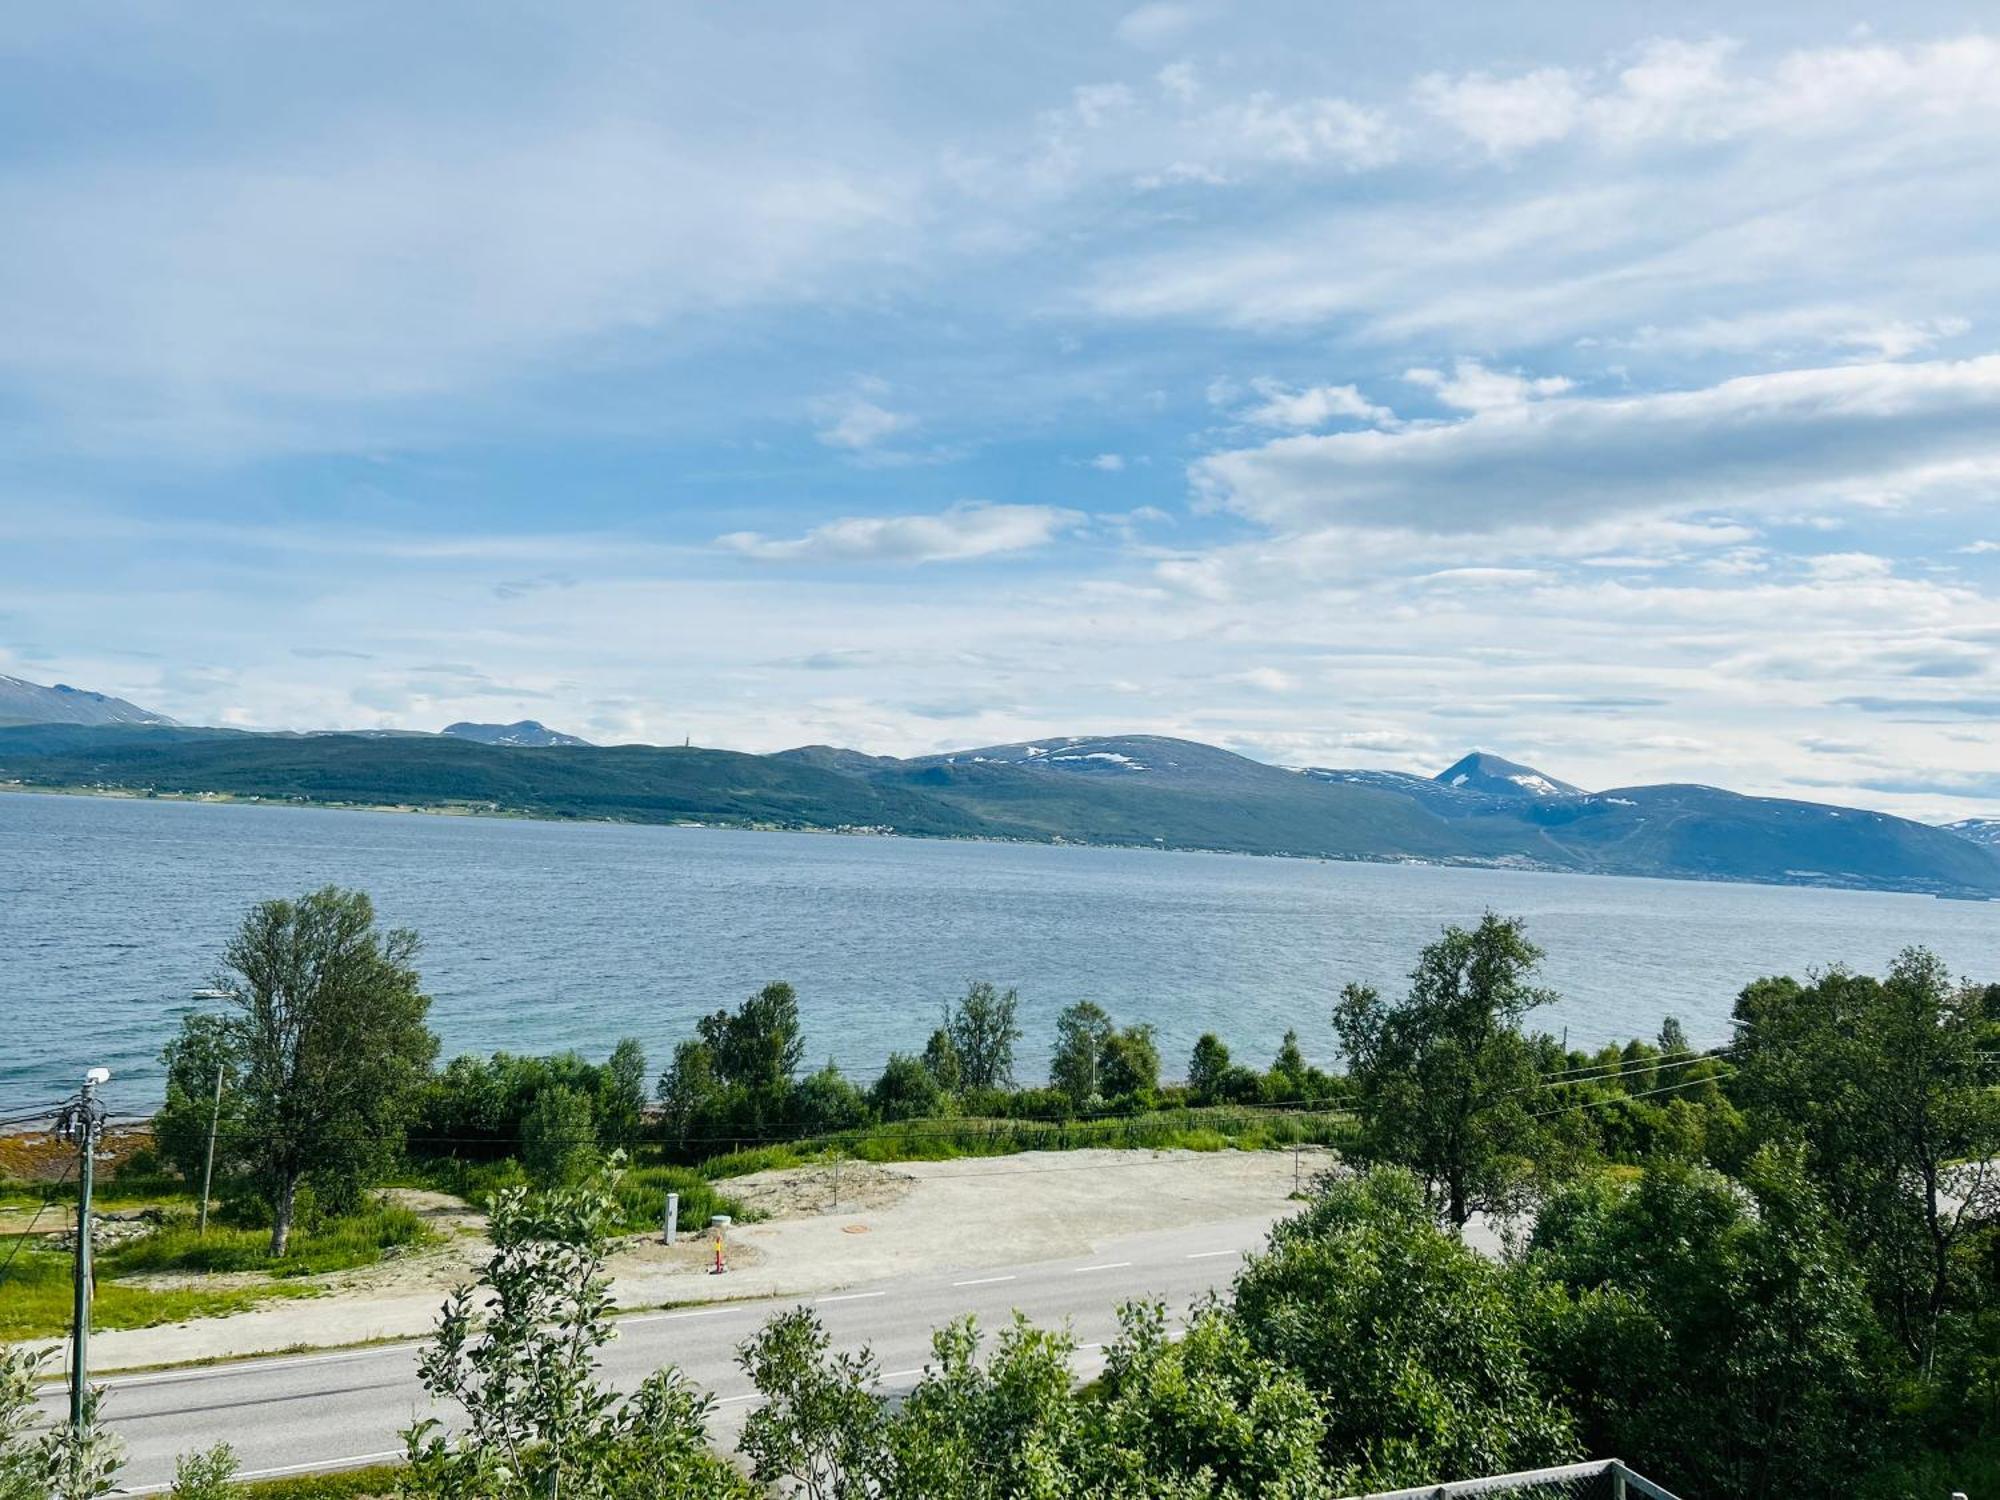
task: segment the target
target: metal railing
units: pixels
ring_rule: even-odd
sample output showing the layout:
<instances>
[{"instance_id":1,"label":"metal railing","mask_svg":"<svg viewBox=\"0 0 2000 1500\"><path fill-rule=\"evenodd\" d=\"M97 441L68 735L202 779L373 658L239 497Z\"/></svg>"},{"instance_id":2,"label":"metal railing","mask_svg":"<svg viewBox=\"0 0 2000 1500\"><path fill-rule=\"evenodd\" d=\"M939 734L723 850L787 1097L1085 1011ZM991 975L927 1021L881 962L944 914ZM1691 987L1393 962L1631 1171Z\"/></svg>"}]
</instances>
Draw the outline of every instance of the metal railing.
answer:
<instances>
[{"instance_id":1,"label":"metal railing","mask_svg":"<svg viewBox=\"0 0 2000 1500\"><path fill-rule=\"evenodd\" d=\"M1355 1497L1351 1500L1452 1500L1456 1497L1479 1496L1501 1497L1505 1500L1679 1500L1672 1493L1633 1471L1617 1458L1469 1480L1439 1483Z\"/></svg>"}]
</instances>

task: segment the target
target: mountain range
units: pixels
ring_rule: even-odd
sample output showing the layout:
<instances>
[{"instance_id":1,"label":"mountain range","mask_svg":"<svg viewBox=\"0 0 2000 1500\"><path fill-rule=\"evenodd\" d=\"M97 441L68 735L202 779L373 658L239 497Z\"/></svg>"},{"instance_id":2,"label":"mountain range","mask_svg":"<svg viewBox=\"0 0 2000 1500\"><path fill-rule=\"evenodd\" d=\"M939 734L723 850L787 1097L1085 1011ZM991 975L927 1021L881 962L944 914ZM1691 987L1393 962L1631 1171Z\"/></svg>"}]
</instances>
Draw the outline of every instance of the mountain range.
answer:
<instances>
[{"instance_id":1,"label":"mountain range","mask_svg":"<svg viewBox=\"0 0 2000 1500\"><path fill-rule=\"evenodd\" d=\"M71 718L0 726L0 784L160 795L207 795L333 805L379 805L642 822L674 822L1059 842L1897 890L1959 896L2000 896L2000 843L1989 830L1937 828L1881 813L1688 785L1637 786L1592 792L1497 755L1473 752L1435 776L1377 770L1274 766L1200 743L1156 736L1056 737L902 760L823 744L763 755L688 747L594 746L535 724L454 726L448 733L261 733L177 726L116 700L46 688ZM85 697L104 719L80 718Z\"/></svg>"},{"instance_id":2,"label":"mountain range","mask_svg":"<svg viewBox=\"0 0 2000 1500\"><path fill-rule=\"evenodd\" d=\"M44 686L6 675L0 675L0 723L143 724L173 725L176 721L115 697L62 684Z\"/></svg>"}]
</instances>

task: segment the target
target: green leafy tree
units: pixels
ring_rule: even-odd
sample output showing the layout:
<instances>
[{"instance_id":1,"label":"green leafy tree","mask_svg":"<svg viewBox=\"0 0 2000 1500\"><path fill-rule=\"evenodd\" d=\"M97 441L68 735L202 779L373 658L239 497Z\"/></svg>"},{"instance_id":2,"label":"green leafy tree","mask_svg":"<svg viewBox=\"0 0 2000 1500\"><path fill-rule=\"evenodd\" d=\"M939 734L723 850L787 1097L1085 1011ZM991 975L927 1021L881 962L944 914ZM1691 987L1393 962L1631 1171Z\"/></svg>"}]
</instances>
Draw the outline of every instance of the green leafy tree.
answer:
<instances>
[{"instance_id":1,"label":"green leafy tree","mask_svg":"<svg viewBox=\"0 0 2000 1500\"><path fill-rule=\"evenodd\" d=\"M1102 1048L1098 1072L1098 1090L1110 1098L1151 1094L1158 1086L1160 1062L1153 1026L1139 1025L1124 1028L1106 1039Z\"/></svg>"},{"instance_id":2,"label":"green leafy tree","mask_svg":"<svg viewBox=\"0 0 2000 1500\"><path fill-rule=\"evenodd\" d=\"M104 1428L99 1415L102 1388L87 1390L81 1428L62 1421L42 1426L37 1397L44 1377L47 1352L23 1347L0 1347L0 1500L91 1500L114 1491L124 1456L123 1442Z\"/></svg>"},{"instance_id":3,"label":"green leafy tree","mask_svg":"<svg viewBox=\"0 0 2000 1500\"><path fill-rule=\"evenodd\" d=\"M1213 1102L1221 1079L1230 1066L1229 1048L1213 1033L1204 1033L1197 1039L1190 1058L1186 1082L1197 1101L1204 1103Z\"/></svg>"},{"instance_id":4,"label":"green leafy tree","mask_svg":"<svg viewBox=\"0 0 2000 1500\"><path fill-rule=\"evenodd\" d=\"M699 1039L711 1050L715 1075L724 1084L753 1090L782 1091L803 1060L804 1044L796 994L790 983L772 982L743 1002L734 1013L722 1008L696 1022Z\"/></svg>"},{"instance_id":5,"label":"green leafy tree","mask_svg":"<svg viewBox=\"0 0 2000 1500\"><path fill-rule=\"evenodd\" d=\"M231 1017L212 1012L194 1012L182 1017L180 1030L162 1049L161 1059L166 1071L164 1102L152 1121L153 1140L160 1157L190 1183L199 1184L205 1167L213 1117L218 1165L227 1172L244 1142L242 1082L243 1048ZM221 1105L216 1109L216 1085L219 1071L222 1082Z\"/></svg>"},{"instance_id":6,"label":"green leafy tree","mask_svg":"<svg viewBox=\"0 0 2000 1500\"><path fill-rule=\"evenodd\" d=\"M598 1076L593 1105L598 1137L607 1147L629 1151L637 1144L640 1135L645 1095L647 1061L642 1044L635 1038L625 1038L618 1043Z\"/></svg>"},{"instance_id":7,"label":"green leafy tree","mask_svg":"<svg viewBox=\"0 0 2000 1500\"><path fill-rule=\"evenodd\" d=\"M1068 1098L1073 1108L1081 1108L1087 1101L1101 1093L1099 1072L1104 1047L1116 1032L1109 1015L1094 1002L1080 1001L1061 1011L1056 1024L1056 1040L1051 1062L1050 1083Z\"/></svg>"},{"instance_id":8,"label":"green leafy tree","mask_svg":"<svg viewBox=\"0 0 2000 1500\"><path fill-rule=\"evenodd\" d=\"M965 1077L962 1060L948 1028L940 1027L932 1032L927 1041L923 1057L924 1064L944 1091L955 1094L959 1092Z\"/></svg>"},{"instance_id":9,"label":"green leafy tree","mask_svg":"<svg viewBox=\"0 0 2000 1500\"><path fill-rule=\"evenodd\" d=\"M1545 1466L1573 1459L1579 1452L1574 1426L1532 1364L1528 1317L1510 1275L1437 1226L1421 1183L1403 1168L1379 1167L1358 1178L1324 1181L1307 1209L1273 1229L1268 1250L1247 1262L1235 1285L1235 1313L1253 1350L1293 1371L1318 1395L1325 1418L1324 1455L1334 1495Z\"/></svg>"},{"instance_id":10,"label":"green leafy tree","mask_svg":"<svg viewBox=\"0 0 2000 1500\"><path fill-rule=\"evenodd\" d=\"M794 1094L798 1125L809 1134L818 1134L852 1129L865 1123L868 1109L867 1102L860 1089L843 1075L832 1061L802 1081Z\"/></svg>"},{"instance_id":11,"label":"green leafy tree","mask_svg":"<svg viewBox=\"0 0 2000 1500\"><path fill-rule=\"evenodd\" d=\"M241 1465L233 1448L228 1443L220 1443L206 1451L184 1454L177 1459L175 1477L168 1500L233 1500L239 1493L234 1481Z\"/></svg>"},{"instance_id":12,"label":"green leafy tree","mask_svg":"<svg viewBox=\"0 0 2000 1500\"><path fill-rule=\"evenodd\" d=\"M1270 1078L1279 1091L1278 1097L1293 1099L1303 1097L1308 1089L1308 1067L1295 1030L1287 1029L1272 1065Z\"/></svg>"},{"instance_id":13,"label":"green leafy tree","mask_svg":"<svg viewBox=\"0 0 2000 1500\"><path fill-rule=\"evenodd\" d=\"M1014 1048L1023 1035L1017 1020L1018 992L1011 988L1002 993L990 981L975 981L948 1016L946 1030L961 1065L961 1087L970 1090L1006 1089L1013 1085Z\"/></svg>"},{"instance_id":14,"label":"green leafy tree","mask_svg":"<svg viewBox=\"0 0 2000 1500\"><path fill-rule=\"evenodd\" d=\"M464 1426L449 1430L437 1419L423 1419L404 1432L408 1464L399 1481L402 1493L417 1500L748 1500L755 1493L734 1469L709 1449L707 1426L714 1401L671 1368L649 1376L632 1396L622 1398L599 1378L599 1353L614 1335L604 1257L618 1218L616 1166L585 1184L536 1196L510 1189L492 1203L488 1229L494 1246L481 1278L487 1294L476 1303L473 1288L459 1288L447 1302L435 1335L419 1359L420 1379L433 1399L463 1408Z\"/></svg>"},{"instance_id":15,"label":"green leafy tree","mask_svg":"<svg viewBox=\"0 0 2000 1500\"><path fill-rule=\"evenodd\" d=\"M1554 997L1531 982L1542 951L1526 940L1520 922L1489 913L1473 931L1451 926L1422 952L1405 1001L1390 1004L1373 988L1351 985L1344 990L1333 1019L1361 1110L1361 1149L1373 1159L1404 1165L1417 1174L1435 1211L1454 1227L1462 1227L1475 1211L1517 1208L1531 1180L1531 1162L1551 1141L1534 1117L1543 1095L1534 1049L1520 1031L1522 1017Z\"/></svg>"},{"instance_id":16,"label":"green leafy tree","mask_svg":"<svg viewBox=\"0 0 2000 1500\"><path fill-rule=\"evenodd\" d=\"M1121 1333L1108 1351L1100 1398L1087 1407L1083 1456L1097 1485L1089 1493L1126 1495L1193 1494L1229 1500L1316 1500L1332 1493L1322 1457L1326 1436L1321 1403L1298 1373L1257 1352L1240 1322L1213 1300L1195 1307L1180 1338L1170 1336L1161 1304L1134 1304L1120 1310Z\"/></svg>"},{"instance_id":17,"label":"green leafy tree","mask_svg":"<svg viewBox=\"0 0 2000 1500\"><path fill-rule=\"evenodd\" d=\"M522 1124L521 1163L531 1182L545 1188L568 1186L580 1182L598 1168L599 1143L593 1122L591 1096L566 1085L554 1085L540 1091Z\"/></svg>"},{"instance_id":18,"label":"green leafy tree","mask_svg":"<svg viewBox=\"0 0 2000 1500\"><path fill-rule=\"evenodd\" d=\"M945 1096L937 1079L920 1059L906 1054L892 1053L882 1073L870 1090L868 1102L880 1119L889 1122L932 1117L944 1112Z\"/></svg>"},{"instance_id":19,"label":"green leafy tree","mask_svg":"<svg viewBox=\"0 0 2000 1500\"><path fill-rule=\"evenodd\" d=\"M684 1149L721 1098L724 1088L715 1066L715 1055L707 1043L691 1039L677 1043L672 1061L659 1080L658 1091L667 1139Z\"/></svg>"},{"instance_id":20,"label":"green leafy tree","mask_svg":"<svg viewBox=\"0 0 2000 1500\"><path fill-rule=\"evenodd\" d=\"M839 1500L876 1493L885 1465L886 1410L874 1389L880 1370L870 1352L832 1354L827 1334L815 1314L803 1306L774 1318L738 1349L738 1360L764 1400L746 1419L739 1446L758 1482L808 1496L808 1500Z\"/></svg>"},{"instance_id":21,"label":"green leafy tree","mask_svg":"<svg viewBox=\"0 0 2000 1500\"><path fill-rule=\"evenodd\" d=\"M1657 1038L1657 1049L1664 1059L1678 1058L1692 1054L1693 1049L1689 1042L1683 1025L1677 1017L1668 1014L1662 1021Z\"/></svg>"},{"instance_id":22,"label":"green leafy tree","mask_svg":"<svg viewBox=\"0 0 2000 1500\"><path fill-rule=\"evenodd\" d=\"M1819 1197L1791 1156L1767 1150L1752 1163L1743 1184L1685 1163L1657 1163L1632 1189L1597 1181L1558 1193L1539 1218L1528 1261L1533 1274L1555 1291L1542 1305L1537 1361L1568 1390L1592 1451L1616 1452L1678 1492L1770 1500L1801 1494L1846 1494L1884 1432L1886 1349L1859 1273Z\"/></svg>"},{"instance_id":23,"label":"green leafy tree","mask_svg":"<svg viewBox=\"0 0 2000 1500\"><path fill-rule=\"evenodd\" d=\"M226 947L220 987L232 996L232 1026L242 1058L240 1156L255 1169L269 1192L273 1218L271 1254L286 1252L299 1185L310 1175L322 1204L351 1202L363 1185L394 1162L438 1046L426 1023L429 1005L413 963L420 941L411 930L380 931L367 894L328 887L294 901L266 901L253 908Z\"/></svg>"},{"instance_id":24,"label":"green leafy tree","mask_svg":"<svg viewBox=\"0 0 2000 1500\"><path fill-rule=\"evenodd\" d=\"M1956 983L1933 953L1914 947L1900 955L1884 981L1833 969L1805 987L1790 980L1764 980L1744 990L1734 1012L1739 1033L1730 1085L1759 1140L1794 1144L1867 1270L1876 1304L1922 1374L1930 1373L1943 1325L1979 1274L1971 1251L2000 1212L2000 1098L1983 1055L1984 994Z\"/></svg>"}]
</instances>

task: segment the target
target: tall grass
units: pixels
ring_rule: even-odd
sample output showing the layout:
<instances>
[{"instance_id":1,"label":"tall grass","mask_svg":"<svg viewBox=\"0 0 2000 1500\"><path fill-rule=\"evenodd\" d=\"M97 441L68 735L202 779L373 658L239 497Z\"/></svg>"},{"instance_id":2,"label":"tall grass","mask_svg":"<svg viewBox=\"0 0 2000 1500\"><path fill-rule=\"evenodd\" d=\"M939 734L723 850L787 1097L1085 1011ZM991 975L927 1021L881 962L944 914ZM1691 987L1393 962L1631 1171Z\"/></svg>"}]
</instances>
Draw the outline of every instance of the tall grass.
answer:
<instances>
[{"instance_id":1,"label":"tall grass","mask_svg":"<svg viewBox=\"0 0 2000 1500\"><path fill-rule=\"evenodd\" d=\"M100 1276L92 1303L93 1324L104 1329L143 1328L242 1311L272 1297L311 1295L315 1289L299 1283L271 1283L247 1287L151 1289L134 1287ZM0 1280L0 1341L53 1337L68 1331L72 1309L72 1263L69 1256L32 1245L23 1247ZM0 1263L12 1256L18 1236L0 1236Z\"/></svg>"},{"instance_id":2,"label":"tall grass","mask_svg":"<svg viewBox=\"0 0 2000 1500\"><path fill-rule=\"evenodd\" d=\"M1090 1148L1114 1149L1253 1150L1301 1144L1343 1145L1352 1139L1355 1124L1349 1116L1311 1112L1282 1112L1225 1106L1160 1112L1137 1116L1064 1122L966 1118L914 1120L792 1142L750 1147L709 1159L699 1169L710 1180L723 1180L760 1171L823 1163L836 1153L848 1158L876 1162L939 1160Z\"/></svg>"},{"instance_id":3,"label":"tall grass","mask_svg":"<svg viewBox=\"0 0 2000 1500\"><path fill-rule=\"evenodd\" d=\"M269 1231L211 1224L206 1235L198 1237L194 1225L176 1220L157 1232L103 1252L98 1262L104 1274L115 1277L143 1273L198 1272L259 1272L286 1279L374 1264L388 1251L422 1245L432 1236L416 1213L397 1205L373 1201L357 1212L327 1220L322 1225L294 1230L286 1257L269 1256Z\"/></svg>"}]
</instances>

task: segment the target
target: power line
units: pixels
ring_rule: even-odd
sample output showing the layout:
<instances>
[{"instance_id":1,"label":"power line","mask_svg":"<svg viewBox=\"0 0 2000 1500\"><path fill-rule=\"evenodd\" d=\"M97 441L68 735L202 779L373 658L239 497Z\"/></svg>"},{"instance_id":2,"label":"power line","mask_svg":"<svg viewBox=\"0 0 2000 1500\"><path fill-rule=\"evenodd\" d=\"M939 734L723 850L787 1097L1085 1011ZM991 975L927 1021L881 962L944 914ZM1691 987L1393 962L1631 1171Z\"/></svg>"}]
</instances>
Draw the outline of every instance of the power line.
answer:
<instances>
[{"instance_id":1,"label":"power line","mask_svg":"<svg viewBox=\"0 0 2000 1500\"><path fill-rule=\"evenodd\" d=\"M1708 1077L1688 1079L1658 1088L1634 1093L1624 1093L1600 1099L1579 1101L1553 1110L1539 1112L1528 1117L1532 1119L1548 1118L1555 1115L1631 1101L1717 1081L1732 1075L1733 1068L1730 1073L1724 1073L1715 1078Z\"/></svg>"},{"instance_id":2,"label":"power line","mask_svg":"<svg viewBox=\"0 0 2000 1500\"><path fill-rule=\"evenodd\" d=\"M0 1264L0 1280L4 1280L14 1261L33 1235L43 1215L56 1200L56 1196L67 1182L76 1165L72 1160L55 1184L45 1191L43 1202L26 1229L21 1232L5 1262Z\"/></svg>"}]
</instances>

